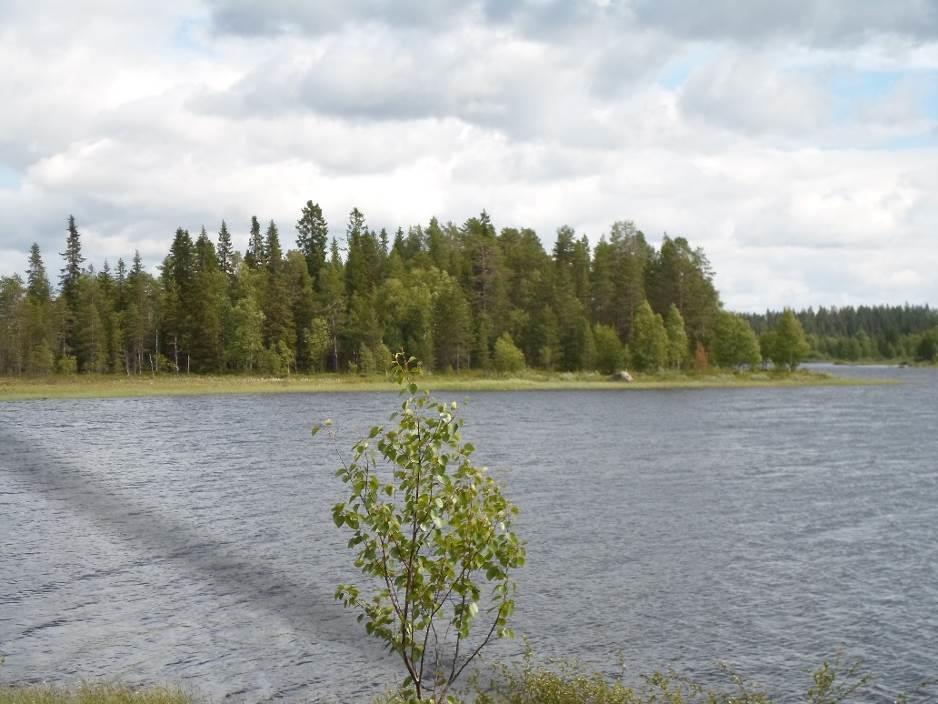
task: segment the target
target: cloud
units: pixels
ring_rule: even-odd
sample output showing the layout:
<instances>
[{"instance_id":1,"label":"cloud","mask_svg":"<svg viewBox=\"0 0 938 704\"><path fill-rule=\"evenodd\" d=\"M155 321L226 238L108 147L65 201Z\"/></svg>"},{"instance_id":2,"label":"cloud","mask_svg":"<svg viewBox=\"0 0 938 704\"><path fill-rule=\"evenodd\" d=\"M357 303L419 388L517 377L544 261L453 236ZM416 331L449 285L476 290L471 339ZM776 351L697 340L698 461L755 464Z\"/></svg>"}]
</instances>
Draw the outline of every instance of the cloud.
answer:
<instances>
[{"instance_id":1,"label":"cloud","mask_svg":"<svg viewBox=\"0 0 938 704\"><path fill-rule=\"evenodd\" d=\"M817 130L824 122L830 108L828 98L817 85L801 76L785 73L758 59L733 57L715 61L702 67L691 75L681 91L681 108L688 116L749 133L774 132L797 135Z\"/></svg>"},{"instance_id":2,"label":"cloud","mask_svg":"<svg viewBox=\"0 0 938 704\"><path fill-rule=\"evenodd\" d=\"M332 3L179 0L139 11L115 0L97 0L91 12L67 3L52 8L0 2L0 92L14 96L0 113L0 274L23 271L30 242L39 241L50 272L58 272L66 216L74 212L83 233L86 257L97 266L140 249L147 266L159 264L176 227L216 229L224 217L243 249L250 215L277 219L287 245L300 208L309 198L320 202L335 234L342 234L349 209L358 205L375 228L425 223L433 216L459 222L486 207L498 226L532 226L550 247L556 227L567 222L596 241L617 219L633 219L655 241L665 232L685 236L710 254L725 303L743 309L856 301L937 301L932 235L938 227L936 115L932 71L938 68L938 50L927 3L912 24L916 4L897 0L888 14L867 2L791 3L707 4L583 1L428 3L355 0Z\"/></svg>"},{"instance_id":3,"label":"cloud","mask_svg":"<svg viewBox=\"0 0 938 704\"><path fill-rule=\"evenodd\" d=\"M772 0L714 0L704 3L688 3L681 0L635 0L630 4L636 20L674 35L696 40L717 41L729 40L747 44L759 44L767 40L794 41L816 47L839 47L860 44L882 35L904 38L916 42L938 40L938 6L929 0L894 0L888 3L877 0L789 0L783 3Z\"/></svg>"},{"instance_id":4,"label":"cloud","mask_svg":"<svg viewBox=\"0 0 938 704\"><path fill-rule=\"evenodd\" d=\"M604 132L596 116L609 111L609 97L622 94L666 60L669 49L653 38L637 33L634 42L623 42L624 36L613 37L605 30L585 37L578 34L569 44L552 45L484 25L454 28L442 33L414 35L378 25L365 33L347 26L332 35L312 39L289 37L280 39L264 60L222 90L209 90L193 99L192 109L221 116L271 118L287 114L310 113L363 122L454 118L470 125L499 130L518 140L552 139L594 141Z\"/></svg>"},{"instance_id":5,"label":"cloud","mask_svg":"<svg viewBox=\"0 0 938 704\"><path fill-rule=\"evenodd\" d=\"M252 37L291 34L321 36L354 27L381 25L396 31L418 29L432 31L448 30L461 24L486 24L501 28L514 28L528 36L559 36L580 25L623 20L629 16L619 3L596 2L592 0L573 2L566 0L483 0L479 2L465 2L461 0L441 0L429 3L418 0L353 0L310 3L299 0L273 0L264 4L243 0L215 0L210 3L212 28L216 33Z\"/></svg>"}]
</instances>

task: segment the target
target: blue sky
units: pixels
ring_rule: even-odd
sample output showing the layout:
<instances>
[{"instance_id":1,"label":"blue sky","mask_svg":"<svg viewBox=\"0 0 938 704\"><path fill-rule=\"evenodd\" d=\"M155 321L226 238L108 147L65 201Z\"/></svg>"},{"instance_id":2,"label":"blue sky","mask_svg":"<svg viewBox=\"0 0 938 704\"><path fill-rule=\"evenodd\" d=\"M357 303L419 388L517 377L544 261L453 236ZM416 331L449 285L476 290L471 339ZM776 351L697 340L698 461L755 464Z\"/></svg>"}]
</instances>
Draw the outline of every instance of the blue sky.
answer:
<instances>
[{"instance_id":1,"label":"blue sky","mask_svg":"<svg viewBox=\"0 0 938 704\"><path fill-rule=\"evenodd\" d=\"M22 178L21 174L16 170L0 163L0 188L15 189L20 186Z\"/></svg>"},{"instance_id":2,"label":"blue sky","mask_svg":"<svg viewBox=\"0 0 938 704\"><path fill-rule=\"evenodd\" d=\"M744 311L790 306L938 302L938 168L938 4L912 0L793 0L784 4L762 0L689 3L679 0L542 0L293 2L289 0L179 0L142 7L111 0L75 4L44 0L39 3L0 3L0 90L15 97L0 115L0 275L22 271L30 243L39 242L50 270L58 269L65 219L73 212L83 232L86 258L97 266L140 251L149 267L159 263L176 226L215 231L224 217L243 247L250 215L277 220L289 243L292 223L308 198L321 203L335 234L341 236L349 209L358 206L375 228L425 223L433 216L458 222L486 208L498 226L532 226L550 247L557 228L567 223L596 242L616 220L633 220L654 241L664 233L684 235L709 253L726 306Z\"/></svg>"}]
</instances>

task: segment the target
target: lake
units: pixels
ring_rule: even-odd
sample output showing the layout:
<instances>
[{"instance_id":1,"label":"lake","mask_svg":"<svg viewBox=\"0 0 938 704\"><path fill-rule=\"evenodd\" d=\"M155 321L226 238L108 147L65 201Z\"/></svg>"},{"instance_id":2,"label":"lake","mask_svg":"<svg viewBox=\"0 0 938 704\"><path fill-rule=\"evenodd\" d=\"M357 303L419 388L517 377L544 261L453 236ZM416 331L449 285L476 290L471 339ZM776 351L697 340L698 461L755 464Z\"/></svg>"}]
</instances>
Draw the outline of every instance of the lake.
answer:
<instances>
[{"instance_id":1,"label":"lake","mask_svg":"<svg viewBox=\"0 0 938 704\"><path fill-rule=\"evenodd\" d=\"M463 407L467 437L522 511L518 527L528 545L528 564L520 573L516 632L526 635L537 656L567 656L614 675L624 664L630 682L638 673L668 667L709 681L719 661L789 702L810 685L809 671L839 650L862 659L878 675L874 701L938 672L938 370L850 368L836 373L896 378L902 385L782 389L471 393ZM363 701L404 674L332 599L335 584L354 575L343 535L331 525L330 506L342 498L334 450L322 437L310 438L309 428L324 417L334 418L344 448L395 408L394 394L355 393L0 402L0 604L0 682L106 677L130 683L179 682L214 700ZM523 644L500 643L492 655L516 656Z\"/></svg>"}]
</instances>

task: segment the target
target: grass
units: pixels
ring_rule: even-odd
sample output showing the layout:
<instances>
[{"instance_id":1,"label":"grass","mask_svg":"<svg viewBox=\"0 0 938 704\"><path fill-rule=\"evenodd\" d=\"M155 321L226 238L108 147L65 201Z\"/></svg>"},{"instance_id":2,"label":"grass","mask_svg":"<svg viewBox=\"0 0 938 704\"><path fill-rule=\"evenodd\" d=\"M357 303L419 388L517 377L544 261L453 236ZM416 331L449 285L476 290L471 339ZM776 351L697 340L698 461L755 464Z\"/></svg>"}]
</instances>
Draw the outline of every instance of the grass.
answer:
<instances>
[{"instance_id":1,"label":"grass","mask_svg":"<svg viewBox=\"0 0 938 704\"><path fill-rule=\"evenodd\" d=\"M0 377L0 401L42 399L288 393L391 391L399 387L384 376L337 375L293 376L281 378L230 375L214 376L162 374L158 376L84 375L36 377ZM735 373L719 371L699 375L670 372L655 374L636 374L633 383L618 382L596 373L553 373L528 370L512 376L487 376L477 373L428 375L426 385L437 391L610 390L776 387L795 387L867 384L881 382L845 378L811 371L798 371L793 373L765 372L745 372Z\"/></svg>"},{"instance_id":2,"label":"grass","mask_svg":"<svg viewBox=\"0 0 938 704\"><path fill-rule=\"evenodd\" d=\"M149 687L141 689L135 689L115 684L98 684L84 683L75 687L65 688L48 685L8 686L0 686L0 704L191 704L194 700L179 688Z\"/></svg>"}]
</instances>

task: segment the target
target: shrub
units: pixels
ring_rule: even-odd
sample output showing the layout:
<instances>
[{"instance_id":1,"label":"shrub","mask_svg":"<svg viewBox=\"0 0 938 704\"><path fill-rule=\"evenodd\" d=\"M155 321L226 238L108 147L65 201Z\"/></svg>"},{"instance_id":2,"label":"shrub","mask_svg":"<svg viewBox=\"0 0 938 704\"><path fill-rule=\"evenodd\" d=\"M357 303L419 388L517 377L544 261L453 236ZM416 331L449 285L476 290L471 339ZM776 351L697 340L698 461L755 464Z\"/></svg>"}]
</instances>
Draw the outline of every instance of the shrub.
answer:
<instances>
[{"instance_id":1,"label":"shrub","mask_svg":"<svg viewBox=\"0 0 938 704\"><path fill-rule=\"evenodd\" d=\"M116 684L106 684L84 683L76 687L64 688L42 685L18 687L10 687L0 686L0 704L191 704L192 698L181 690L174 688L150 687L139 689L134 689Z\"/></svg>"},{"instance_id":2,"label":"shrub","mask_svg":"<svg viewBox=\"0 0 938 704\"><path fill-rule=\"evenodd\" d=\"M490 674L490 681L481 685L476 678L476 704L772 704L773 700L768 694L747 684L744 679L724 665L719 666L729 683L723 687L705 686L673 671L657 672L641 677L642 683L634 688L600 673L585 671L578 662L555 662L550 667L534 665L529 651L521 663L513 666L497 665ZM839 655L814 671L805 698L806 704L857 704L866 701L871 677L863 671L860 661L848 661ZM929 682L925 682L914 695L898 694L894 701L909 704L913 701L927 701Z\"/></svg>"},{"instance_id":3,"label":"shrub","mask_svg":"<svg viewBox=\"0 0 938 704\"><path fill-rule=\"evenodd\" d=\"M508 333L504 333L497 340L494 347L493 365L498 373L512 373L520 371L525 368L525 361L523 353L514 343L511 337Z\"/></svg>"},{"instance_id":4,"label":"shrub","mask_svg":"<svg viewBox=\"0 0 938 704\"><path fill-rule=\"evenodd\" d=\"M598 371L604 374L611 374L624 368L625 358L623 347L615 330L610 326L598 324L594 327L595 352L595 363Z\"/></svg>"},{"instance_id":5,"label":"shrub","mask_svg":"<svg viewBox=\"0 0 938 704\"><path fill-rule=\"evenodd\" d=\"M418 701L429 695L436 702L444 702L455 680L491 639L512 636L507 623L514 606L515 585L508 573L523 564L525 551L511 527L517 508L505 499L498 484L471 460L472 444L462 442L455 404L445 405L434 400L417 386L413 361L398 355L391 371L405 396L399 411L391 416L394 425L372 428L369 436L354 445L351 460L336 472L352 493L332 510L335 526L351 531L348 546L356 551L355 566L378 587L367 597L359 586L340 583L335 596L347 607L357 609L368 633L382 640L388 649L400 657L408 674L403 697ZM473 625L486 614L482 633L473 638Z\"/></svg>"}]
</instances>

